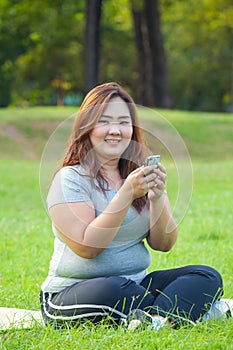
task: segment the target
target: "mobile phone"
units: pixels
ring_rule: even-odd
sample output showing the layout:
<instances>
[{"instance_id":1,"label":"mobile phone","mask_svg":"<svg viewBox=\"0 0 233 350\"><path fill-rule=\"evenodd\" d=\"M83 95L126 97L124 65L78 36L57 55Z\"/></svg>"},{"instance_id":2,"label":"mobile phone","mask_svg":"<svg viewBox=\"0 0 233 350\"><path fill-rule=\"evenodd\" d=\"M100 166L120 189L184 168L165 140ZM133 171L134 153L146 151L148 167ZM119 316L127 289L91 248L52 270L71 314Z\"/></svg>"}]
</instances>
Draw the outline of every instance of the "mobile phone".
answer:
<instances>
[{"instance_id":1,"label":"mobile phone","mask_svg":"<svg viewBox=\"0 0 233 350\"><path fill-rule=\"evenodd\" d=\"M155 165L160 162L161 158L161 156L159 155L154 155L147 157L146 163L147 167L149 165Z\"/></svg>"}]
</instances>

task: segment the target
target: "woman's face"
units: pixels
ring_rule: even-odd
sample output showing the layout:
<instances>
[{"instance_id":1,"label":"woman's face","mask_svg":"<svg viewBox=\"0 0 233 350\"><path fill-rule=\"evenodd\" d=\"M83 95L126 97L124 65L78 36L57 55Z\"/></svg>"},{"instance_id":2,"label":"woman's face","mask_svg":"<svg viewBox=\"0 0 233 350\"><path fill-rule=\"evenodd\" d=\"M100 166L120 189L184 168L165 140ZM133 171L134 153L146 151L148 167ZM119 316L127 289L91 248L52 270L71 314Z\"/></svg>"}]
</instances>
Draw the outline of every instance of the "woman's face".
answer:
<instances>
[{"instance_id":1,"label":"woman's face","mask_svg":"<svg viewBox=\"0 0 233 350\"><path fill-rule=\"evenodd\" d=\"M102 115L97 123L90 133L90 139L93 147L97 156L100 161L104 162L115 159L119 159L129 145L132 137L133 131L132 121L129 109L126 102L119 97L114 97L106 106L104 110Z\"/></svg>"}]
</instances>

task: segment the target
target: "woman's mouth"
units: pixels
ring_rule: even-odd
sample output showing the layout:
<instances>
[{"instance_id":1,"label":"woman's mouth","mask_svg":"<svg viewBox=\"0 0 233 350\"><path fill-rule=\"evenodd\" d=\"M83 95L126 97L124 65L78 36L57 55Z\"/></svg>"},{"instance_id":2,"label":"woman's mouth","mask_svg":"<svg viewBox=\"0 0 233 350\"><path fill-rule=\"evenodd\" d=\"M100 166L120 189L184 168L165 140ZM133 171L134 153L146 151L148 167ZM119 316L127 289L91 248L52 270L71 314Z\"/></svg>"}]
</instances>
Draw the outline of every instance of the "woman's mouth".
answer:
<instances>
[{"instance_id":1,"label":"woman's mouth","mask_svg":"<svg viewBox=\"0 0 233 350\"><path fill-rule=\"evenodd\" d=\"M106 142L110 144L117 144L122 140L118 139L105 139L105 143Z\"/></svg>"}]
</instances>

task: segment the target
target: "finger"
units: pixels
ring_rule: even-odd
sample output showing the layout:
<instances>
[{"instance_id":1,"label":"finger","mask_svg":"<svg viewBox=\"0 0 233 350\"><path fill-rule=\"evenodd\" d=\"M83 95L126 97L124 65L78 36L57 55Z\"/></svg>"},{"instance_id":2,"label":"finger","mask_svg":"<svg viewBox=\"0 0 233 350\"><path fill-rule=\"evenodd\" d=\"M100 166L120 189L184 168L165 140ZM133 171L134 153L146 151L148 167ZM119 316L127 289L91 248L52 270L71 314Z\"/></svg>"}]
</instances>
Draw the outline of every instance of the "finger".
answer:
<instances>
[{"instance_id":1,"label":"finger","mask_svg":"<svg viewBox=\"0 0 233 350\"><path fill-rule=\"evenodd\" d=\"M157 188L161 190L165 188L165 186L164 182L160 180L156 180L156 182Z\"/></svg>"},{"instance_id":2,"label":"finger","mask_svg":"<svg viewBox=\"0 0 233 350\"><path fill-rule=\"evenodd\" d=\"M158 163L157 166L158 169L164 173L166 173L166 168L160 163Z\"/></svg>"},{"instance_id":3,"label":"finger","mask_svg":"<svg viewBox=\"0 0 233 350\"><path fill-rule=\"evenodd\" d=\"M158 176L154 171L145 176L147 182L149 182L155 180Z\"/></svg>"},{"instance_id":4,"label":"finger","mask_svg":"<svg viewBox=\"0 0 233 350\"><path fill-rule=\"evenodd\" d=\"M165 182L167 177L167 176L166 172L162 172L161 170L157 169L156 168L155 172L160 179Z\"/></svg>"},{"instance_id":5,"label":"finger","mask_svg":"<svg viewBox=\"0 0 233 350\"><path fill-rule=\"evenodd\" d=\"M144 173L144 168L146 167L142 166L138 168L137 168L131 172L131 174L135 174L136 175L137 174L138 175L142 173Z\"/></svg>"},{"instance_id":6,"label":"finger","mask_svg":"<svg viewBox=\"0 0 233 350\"><path fill-rule=\"evenodd\" d=\"M144 166L144 175L146 176L154 172L156 171L154 170L158 168L157 167L156 165L152 165L148 166Z\"/></svg>"}]
</instances>

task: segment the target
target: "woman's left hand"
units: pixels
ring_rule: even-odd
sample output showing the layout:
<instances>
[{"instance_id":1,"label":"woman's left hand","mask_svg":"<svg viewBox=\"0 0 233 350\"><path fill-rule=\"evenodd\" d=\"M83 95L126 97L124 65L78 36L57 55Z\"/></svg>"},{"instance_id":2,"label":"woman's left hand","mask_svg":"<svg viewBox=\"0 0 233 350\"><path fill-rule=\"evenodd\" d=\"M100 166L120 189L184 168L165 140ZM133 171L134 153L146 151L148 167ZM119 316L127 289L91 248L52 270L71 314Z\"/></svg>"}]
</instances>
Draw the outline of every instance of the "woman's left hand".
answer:
<instances>
[{"instance_id":1,"label":"woman's left hand","mask_svg":"<svg viewBox=\"0 0 233 350\"><path fill-rule=\"evenodd\" d=\"M148 192L148 199L151 201L155 201L159 199L165 192L166 194L166 180L167 176L166 174L166 170L162 164L160 163L158 163L157 167L155 170L156 175L157 175L154 181L155 183L155 184Z\"/></svg>"}]
</instances>

